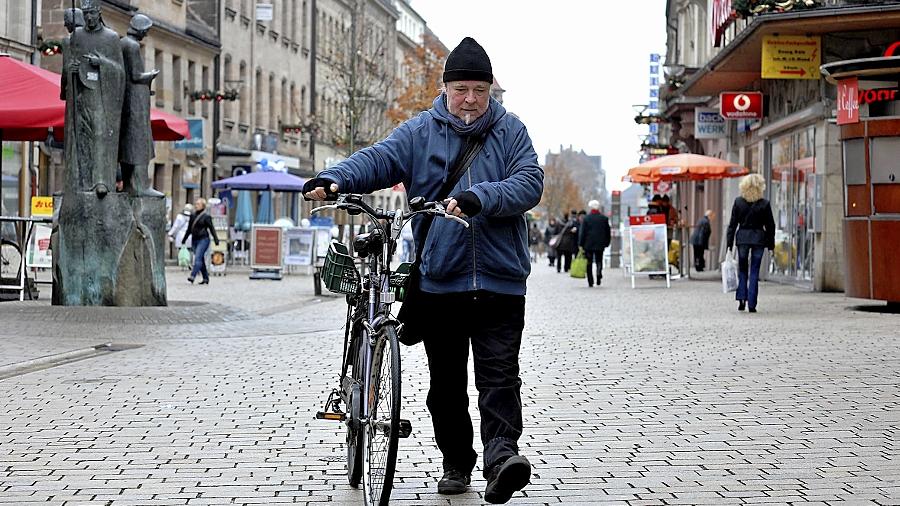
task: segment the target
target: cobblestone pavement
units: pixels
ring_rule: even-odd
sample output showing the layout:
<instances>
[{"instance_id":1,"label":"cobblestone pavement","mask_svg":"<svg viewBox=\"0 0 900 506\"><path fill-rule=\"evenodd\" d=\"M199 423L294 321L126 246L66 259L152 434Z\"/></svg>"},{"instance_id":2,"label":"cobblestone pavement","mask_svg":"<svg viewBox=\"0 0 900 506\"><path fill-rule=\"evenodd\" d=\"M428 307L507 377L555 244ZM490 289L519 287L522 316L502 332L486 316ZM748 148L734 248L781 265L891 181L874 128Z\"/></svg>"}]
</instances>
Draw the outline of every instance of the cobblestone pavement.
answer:
<instances>
[{"instance_id":1,"label":"cobblestone pavement","mask_svg":"<svg viewBox=\"0 0 900 506\"><path fill-rule=\"evenodd\" d=\"M528 298L526 331L521 354L526 433L519 444L535 466L531 484L511 504L900 504L900 316L852 310L864 302L833 294L813 294L782 285L764 284L758 314L737 313L732 295L721 295L719 282L679 280L667 291L661 282L642 280L633 291L618 271L608 271L602 287L589 289L583 283L536 264ZM313 297L310 278L298 276L284 282L248 281L245 274L215 278L208 287L186 285L175 270L170 277L170 300L209 301L209 305L182 303L166 309L89 311L30 303L0 304L0 364L8 364L50 348L68 350L104 342L123 342L142 346L0 380L0 504L179 505L303 503L362 504L361 492L348 487L344 474L341 426L312 419L337 376L343 299ZM480 505L484 481L477 469L470 493L449 498L434 493L441 466L424 403L428 380L422 349L403 348L404 416L413 421L414 434L401 442L393 503L415 505Z\"/></svg>"}]
</instances>

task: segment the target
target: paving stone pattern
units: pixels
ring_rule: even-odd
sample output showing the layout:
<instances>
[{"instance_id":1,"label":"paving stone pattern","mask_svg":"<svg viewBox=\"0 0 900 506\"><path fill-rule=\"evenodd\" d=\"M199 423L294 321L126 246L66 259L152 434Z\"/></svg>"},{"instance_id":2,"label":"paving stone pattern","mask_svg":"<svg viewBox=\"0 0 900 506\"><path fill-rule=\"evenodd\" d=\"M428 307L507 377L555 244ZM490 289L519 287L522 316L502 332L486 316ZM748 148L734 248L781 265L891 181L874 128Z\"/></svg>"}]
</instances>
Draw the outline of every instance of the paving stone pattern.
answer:
<instances>
[{"instance_id":1,"label":"paving stone pattern","mask_svg":"<svg viewBox=\"0 0 900 506\"><path fill-rule=\"evenodd\" d=\"M661 282L642 280L634 291L616 270L608 272L601 288L587 289L586 283L535 265L528 298L526 333L521 352L525 432L520 444L534 466L532 482L511 504L900 504L900 316L853 311L860 302L835 294L815 294L780 285L763 284L759 314L737 313L732 295L723 295L717 282L679 280L668 291ZM178 306L152 323L113 316L69 322L57 309L35 303L0 305L0 365L48 349L74 349L103 340L145 345L0 381L0 504L112 505L362 504L361 492L346 485L342 426L312 419L336 379L345 307L339 298L313 298L311 282L301 275L286 282L248 281L245 275L214 278L209 287L188 286L171 271L170 299L210 303ZM471 493L449 498L434 493L441 471L426 408L427 372L420 346L403 349L403 415L413 421L414 434L401 442L393 503L415 505L480 505L484 480L476 469ZM194 323L184 323L184 311L197 311Z\"/></svg>"}]
</instances>

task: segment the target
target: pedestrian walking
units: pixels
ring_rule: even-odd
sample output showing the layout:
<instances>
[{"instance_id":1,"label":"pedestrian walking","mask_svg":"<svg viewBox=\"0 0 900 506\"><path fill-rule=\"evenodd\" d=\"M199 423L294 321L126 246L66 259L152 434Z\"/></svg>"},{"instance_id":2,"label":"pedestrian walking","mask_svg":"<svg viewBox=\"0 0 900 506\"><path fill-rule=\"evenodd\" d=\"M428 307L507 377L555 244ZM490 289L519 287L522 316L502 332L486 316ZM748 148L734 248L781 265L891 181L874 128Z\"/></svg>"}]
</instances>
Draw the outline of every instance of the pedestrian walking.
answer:
<instances>
[{"instance_id":1,"label":"pedestrian walking","mask_svg":"<svg viewBox=\"0 0 900 506\"><path fill-rule=\"evenodd\" d=\"M577 211L573 210L564 217L565 224L562 228L557 240L557 251L556 264L557 272L569 272L573 255L577 252L578 230L578 224Z\"/></svg>"},{"instance_id":2,"label":"pedestrian walking","mask_svg":"<svg viewBox=\"0 0 900 506\"><path fill-rule=\"evenodd\" d=\"M200 198L195 201L195 211L190 220L187 227L187 231L182 241L183 245L189 237L192 239L194 254L194 266L188 279L189 283L193 283L198 273L202 275L202 280L199 284L209 284L209 276L205 256L210 244L210 235L217 246L220 243L218 238L210 216L206 209L206 199Z\"/></svg>"},{"instance_id":3,"label":"pedestrian walking","mask_svg":"<svg viewBox=\"0 0 900 506\"><path fill-rule=\"evenodd\" d=\"M751 174L744 177L739 186L741 195L735 199L727 232L727 247L729 251L736 243L738 255L738 286L735 299L739 302L738 310L743 311L747 306L752 314L757 310L759 272L763 255L765 249L774 250L775 242L775 226L773 214L769 201L763 198L766 183L760 174Z\"/></svg>"},{"instance_id":4,"label":"pedestrian walking","mask_svg":"<svg viewBox=\"0 0 900 506\"><path fill-rule=\"evenodd\" d=\"M531 255L531 262L535 264L542 253L543 241L543 235L540 230L537 223L532 222L529 232L529 247Z\"/></svg>"},{"instance_id":5,"label":"pedestrian walking","mask_svg":"<svg viewBox=\"0 0 900 506\"><path fill-rule=\"evenodd\" d=\"M705 257L705 251L709 249L709 241L711 234L711 225L710 221L713 216L713 210L706 210L704 216L699 219L696 225L695 229L690 238L693 249L694 257L694 267L697 272L703 272L706 266Z\"/></svg>"},{"instance_id":6,"label":"pedestrian walking","mask_svg":"<svg viewBox=\"0 0 900 506\"><path fill-rule=\"evenodd\" d=\"M407 316L404 332L412 321L427 330L424 345L431 373L427 403L433 422L436 442L443 455L443 475L436 488L440 494L458 494L466 491L478 456L473 447L473 428L468 408L467 363L471 344L483 443L483 474L487 481L484 498L489 503L505 503L529 482L532 467L526 458L518 455L518 442L523 430L519 353L524 325L526 281L530 271L525 212L539 203L543 188L543 174L524 124L489 95L493 78L489 56L474 39L467 37L448 55L443 74L444 85L432 108L399 126L383 141L359 151L308 181L303 190L308 199L323 200L338 192L367 193L403 182L408 194L435 200L448 172L448 165L471 146L485 145L483 151L454 188L446 211L469 220L469 230L450 220L432 220L429 227L418 217L413 228L422 259L419 268L423 314Z\"/></svg>"},{"instance_id":7,"label":"pedestrian walking","mask_svg":"<svg viewBox=\"0 0 900 506\"><path fill-rule=\"evenodd\" d=\"M547 251L549 266L553 267L557 256L556 243L556 239L561 231L561 226L554 217L550 217L549 221L544 233L544 239L547 246Z\"/></svg>"},{"instance_id":8,"label":"pedestrian walking","mask_svg":"<svg viewBox=\"0 0 900 506\"><path fill-rule=\"evenodd\" d=\"M596 284L600 286L602 278L603 256L605 248L609 246L611 239L611 232L608 218L600 212L600 203L596 200L591 200L588 205L591 211L584 219L580 227L578 245L584 251L587 261L587 267L586 276L589 288L594 286L594 278L592 264L596 262Z\"/></svg>"}]
</instances>

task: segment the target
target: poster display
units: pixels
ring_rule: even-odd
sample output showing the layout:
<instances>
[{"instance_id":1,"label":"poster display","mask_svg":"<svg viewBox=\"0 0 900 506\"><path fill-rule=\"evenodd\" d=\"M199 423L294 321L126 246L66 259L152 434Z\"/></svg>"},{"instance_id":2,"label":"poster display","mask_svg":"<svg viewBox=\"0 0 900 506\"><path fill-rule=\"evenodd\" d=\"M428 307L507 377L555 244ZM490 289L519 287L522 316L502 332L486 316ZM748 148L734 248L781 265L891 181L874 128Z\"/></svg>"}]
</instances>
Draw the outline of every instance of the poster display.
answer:
<instances>
[{"instance_id":1,"label":"poster display","mask_svg":"<svg viewBox=\"0 0 900 506\"><path fill-rule=\"evenodd\" d=\"M50 249L51 226L43 224L35 224L28 250L26 266L30 268L52 268L52 255Z\"/></svg>"},{"instance_id":2,"label":"poster display","mask_svg":"<svg viewBox=\"0 0 900 506\"><path fill-rule=\"evenodd\" d=\"M316 259L324 259L327 254L332 238L331 227L315 227L316 235L315 243Z\"/></svg>"},{"instance_id":3,"label":"poster display","mask_svg":"<svg viewBox=\"0 0 900 506\"><path fill-rule=\"evenodd\" d=\"M254 224L251 233L251 268L258 269L280 270L282 267L283 253L283 241L282 237L283 231L282 227L277 226L259 225Z\"/></svg>"},{"instance_id":4,"label":"poster display","mask_svg":"<svg viewBox=\"0 0 900 506\"><path fill-rule=\"evenodd\" d=\"M315 236L315 230L311 228L305 228L295 227L284 229L284 236L285 243L284 248L285 252L284 261L284 265L290 265L309 266L313 264L313 259Z\"/></svg>"},{"instance_id":5,"label":"poster display","mask_svg":"<svg viewBox=\"0 0 900 506\"><path fill-rule=\"evenodd\" d=\"M630 252L628 269L631 276L632 288L635 288L635 276L640 274L645 275L664 275L666 280L666 286L670 288L670 279L668 265L668 246L667 229L664 216L657 214L642 216L630 216L629 221L631 225L628 229L628 240Z\"/></svg>"}]
</instances>

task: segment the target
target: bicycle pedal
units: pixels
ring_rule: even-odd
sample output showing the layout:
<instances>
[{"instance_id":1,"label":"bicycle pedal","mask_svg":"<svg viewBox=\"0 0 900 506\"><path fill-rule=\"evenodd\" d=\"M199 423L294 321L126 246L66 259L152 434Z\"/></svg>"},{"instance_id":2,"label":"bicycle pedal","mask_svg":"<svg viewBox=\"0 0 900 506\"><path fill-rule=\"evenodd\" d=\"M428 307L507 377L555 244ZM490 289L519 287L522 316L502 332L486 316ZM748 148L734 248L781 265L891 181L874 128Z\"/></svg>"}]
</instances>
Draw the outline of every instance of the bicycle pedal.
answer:
<instances>
[{"instance_id":1,"label":"bicycle pedal","mask_svg":"<svg viewBox=\"0 0 900 506\"><path fill-rule=\"evenodd\" d=\"M408 438L412 432L412 428L410 420L400 419L399 422L398 434L400 438Z\"/></svg>"},{"instance_id":2,"label":"bicycle pedal","mask_svg":"<svg viewBox=\"0 0 900 506\"><path fill-rule=\"evenodd\" d=\"M346 413L327 412L319 411L316 414L316 419L320 419L338 421L342 421L346 420Z\"/></svg>"}]
</instances>

